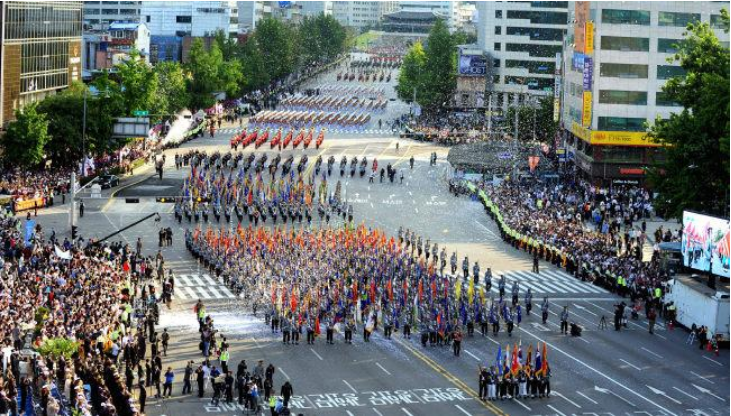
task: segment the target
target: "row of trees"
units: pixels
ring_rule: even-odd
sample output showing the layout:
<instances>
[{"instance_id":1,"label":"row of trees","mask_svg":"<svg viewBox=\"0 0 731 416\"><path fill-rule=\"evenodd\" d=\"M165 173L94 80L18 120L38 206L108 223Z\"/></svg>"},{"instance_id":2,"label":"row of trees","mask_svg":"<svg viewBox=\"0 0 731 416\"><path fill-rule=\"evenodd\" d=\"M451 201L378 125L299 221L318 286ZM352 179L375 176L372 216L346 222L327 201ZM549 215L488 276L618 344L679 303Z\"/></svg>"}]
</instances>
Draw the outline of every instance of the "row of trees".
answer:
<instances>
[{"instance_id":1,"label":"row of trees","mask_svg":"<svg viewBox=\"0 0 731 416\"><path fill-rule=\"evenodd\" d=\"M74 84L61 93L50 96L41 102L27 106L16 114L16 121L10 123L2 141L5 159L23 167L34 167L49 160L56 166L70 166L82 157L84 150L89 154L103 154L120 148L126 142L111 139L114 119L131 115L137 110L148 111L154 121L186 108L197 109L209 107L215 103L214 93L225 92L228 97L239 97L242 93L263 88L305 66L333 59L345 50L347 35L345 29L330 16L307 17L298 27L291 27L273 18L264 19L245 43L239 44L222 33L217 34L207 50L201 39L195 39L191 47L188 63L162 62L152 66L146 63L137 52L132 51L130 58L118 64L112 71L103 73L92 82L90 88L81 83ZM85 99L87 110L85 137L83 128L84 103Z\"/></svg>"}]
</instances>

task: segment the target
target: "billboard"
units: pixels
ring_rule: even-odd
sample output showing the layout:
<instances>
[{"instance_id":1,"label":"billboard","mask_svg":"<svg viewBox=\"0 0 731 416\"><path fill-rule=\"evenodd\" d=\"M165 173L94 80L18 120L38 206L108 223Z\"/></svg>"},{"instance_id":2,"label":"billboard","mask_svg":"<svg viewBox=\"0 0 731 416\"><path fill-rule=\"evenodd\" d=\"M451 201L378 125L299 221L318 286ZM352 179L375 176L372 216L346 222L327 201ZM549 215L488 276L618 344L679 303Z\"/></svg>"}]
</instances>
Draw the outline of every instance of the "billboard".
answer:
<instances>
[{"instance_id":1,"label":"billboard","mask_svg":"<svg viewBox=\"0 0 731 416\"><path fill-rule=\"evenodd\" d=\"M583 94L582 117L582 126L586 128L590 127L592 120L592 91L584 91Z\"/></svg>"},{"instance_id":2,"label":"billboard","mask_svg":"<svg viewBox=\"0 0 731 416\"><path fill-rule=\"evenodd\" d=\"M683 228L681 244L681 251L683 258L683 265L704 272L709 272L729 279L730 237L729 232L729 220L696 213L688 211L683 211Z\"/></svg>"},{"instance_id":3,"label":"billboard","mask_svg":"<svg viewBox=\"0 0 731 416\"><path fill-rule=\"evenodd\" d=\"M588 20L585 24L585 40L584 38L585 46L584 53L591 56L594 52L594 23Z\"/></svg>"},{"instance_id":4,"label":"billboard","mask_svg":"<svg viewBox=\"0 0 731 416\"><path fill-rule=\"evenodd\" d=\"M485 76L487 72L487 60L484 55L460 54L458 65L458 73L462 76Z\"/></svg>"}]
</instances>

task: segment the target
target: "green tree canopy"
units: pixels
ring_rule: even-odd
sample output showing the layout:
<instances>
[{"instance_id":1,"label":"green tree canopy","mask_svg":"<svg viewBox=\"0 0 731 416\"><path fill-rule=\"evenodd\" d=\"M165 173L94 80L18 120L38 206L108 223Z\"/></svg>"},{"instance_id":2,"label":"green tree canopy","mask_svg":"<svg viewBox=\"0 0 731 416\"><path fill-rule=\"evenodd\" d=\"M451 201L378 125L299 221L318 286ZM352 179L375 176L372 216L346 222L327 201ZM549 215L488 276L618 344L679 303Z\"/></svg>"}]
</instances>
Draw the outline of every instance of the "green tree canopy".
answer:
<instances>
[{"instance_id":1,"label":"green tree canopy","mask_svg":"<svg viewBox=\"0 0 731 416\"><path fill-rule=\"evenodd\" d=\"M152 67L145 62L137 51L133 50L130 54L129 58L117 64L115 68L122 86L121 92L124 104L125 113L130 115L133 111L138 110L149 111L152 113L160 112L158 108L153 108L157 101L158 85L158 79L156 74Z\"/></svg>"},{"instance_id":2,"label":"green tree canopy","mask_svg":"<svg viewBox=\"0 0 731 416\"><path fill-rule=\"evenodd\" d=\"M218 77L219 69L223 64L223 56L215 43L210 53L205 50L202 40L199 38L195 38L192 43L189 55L189 62L187 66L191 76L189 87L191 95L191 106L195 109L210 107L215 101L211 93L216 92L219 82Z\"/></svg>"},{"instance_id":3,"label":"green tree canopy","mask_svg":"<svg viewBox=\"0 0 731 416\"><path fill-rule=\"evenodd\" d=\"M649 134L652 139L665 148L665 159L650 169L650 179L659 195L655 202L657 210L664 215L680 218L684 210L695 210L729 218L729 48L722 45L708 23L690 23L677 53L670 61L678 61L685 72L685 77L669 79L663 89L668 99L682 104L683 110L670 116L667 120L657 119ZM726 33L729 26L728 11L722 10Z\"/></svg>"},{"instance_id":4,"label":"green tree canopy","mask_svg":"<svg viewBox=\"0 0 731 416\"><path fill-rule=\"evenodd\" d=\"M29 168L37 166L43 161L44 151L44 147L49 139L48 130L48 122L45 115L37 110L37 104L33 103L26 106L21 110L17 110L15 114L16 120L9 123L6 133L2 138L2 143L5 159L11 161L15 164L25 168Z\"/></svg>"},{"instance_id":5,"label":"green tree canopy","mask_svg":"<svg viewBox=\"0 0 731 416\"><path fill-rule=\"evenodd\" d=\"M158 91L157 98L158 102L156 107L162 109L164 113L172 114L188 107L190 101L190 97L187 90L186 79L186 75L181 65L176 62L161 62L155 65L154 70L158 79Z\"/></svg>"},{"instance_id":6,"label":"green tree canopy","mask_svg":"<svg viewBox=\"0 0 731 416\"><path fill-rule=\"evenodd\" d=\"M274 18L269 17L262 20L258 25L253 36L257 45L261 52L265 70L270 73L272 79L279 79L291 73L295 67L295 54L294 56L295 36L294 32L289 26Z\"/></svg>"},{"instance_id":7,"label":"green tree canopy","mask_svg":"<svg viewBox=\"0 0 731 416\"><path fill-rule=\"evenodd\" d=\"M396 90L399 98L404 101L409 102L413 101L415 89L417 96L417 103L419 100L419 93L423 94L423 91L419 91L423 73L426 72L424 68L426 60L426 54L420 41L413 44L404 57L400 71Z\"/></svg>"}]
</instances>

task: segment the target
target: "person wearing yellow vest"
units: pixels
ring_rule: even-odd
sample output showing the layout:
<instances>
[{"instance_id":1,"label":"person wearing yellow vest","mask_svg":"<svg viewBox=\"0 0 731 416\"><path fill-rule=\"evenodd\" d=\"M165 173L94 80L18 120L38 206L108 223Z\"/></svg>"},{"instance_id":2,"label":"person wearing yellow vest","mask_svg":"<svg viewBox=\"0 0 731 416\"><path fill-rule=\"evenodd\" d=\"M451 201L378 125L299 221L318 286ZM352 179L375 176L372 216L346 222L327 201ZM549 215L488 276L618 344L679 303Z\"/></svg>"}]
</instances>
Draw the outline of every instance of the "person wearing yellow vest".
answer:
<instances>
[{"instance_id":1,"label":"person wearing yellow vest","mask_svg":"<svg viewBox=\"0 0 731 416\"><path fill-rule=\"evenodd\" d=\"M228 373L228 363L230 355L229 354L228 348L224 348L221 352L221 354L219 359L221 364L221 368L223 373L226 374Z\"/></svg>"}]
</instances>

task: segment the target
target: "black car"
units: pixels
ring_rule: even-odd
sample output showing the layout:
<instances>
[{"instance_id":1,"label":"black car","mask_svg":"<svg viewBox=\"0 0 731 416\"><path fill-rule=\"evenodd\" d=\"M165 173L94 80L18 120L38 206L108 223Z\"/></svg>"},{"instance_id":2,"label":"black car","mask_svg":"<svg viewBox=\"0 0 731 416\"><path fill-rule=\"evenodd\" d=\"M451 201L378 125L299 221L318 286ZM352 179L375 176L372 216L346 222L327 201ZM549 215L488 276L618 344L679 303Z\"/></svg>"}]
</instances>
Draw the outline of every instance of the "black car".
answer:
<instances>
[{"instance_id":1,"label":"black car","mask_svg":"<svg viewBox=\"0 0 731 416\"><path fill-rule=\"evenodd\" d=\"M96 181L101 187L103 189L114 187L119 185L119 178L115 175L104 174L106 175L101 175L97 177Z\"/></svg>"}]
</instances>

